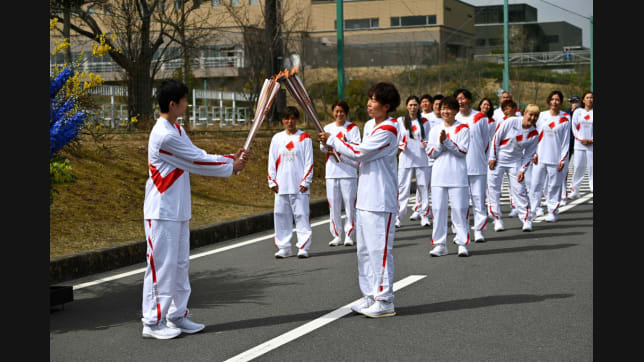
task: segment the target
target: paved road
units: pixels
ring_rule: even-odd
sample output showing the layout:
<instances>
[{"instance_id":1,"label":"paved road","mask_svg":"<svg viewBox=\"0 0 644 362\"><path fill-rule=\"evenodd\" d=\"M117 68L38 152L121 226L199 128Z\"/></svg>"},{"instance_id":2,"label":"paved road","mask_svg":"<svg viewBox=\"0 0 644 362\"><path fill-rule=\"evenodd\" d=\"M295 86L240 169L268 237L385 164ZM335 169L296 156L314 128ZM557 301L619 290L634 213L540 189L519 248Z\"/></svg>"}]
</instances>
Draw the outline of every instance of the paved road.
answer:
<instances>
[{"instance_id":1,"label":"paved road","mask_svg":"<svg viewBox=\"0 0 644 362\"><path fill-rule=\"evenodd\" d=\"M372 319L346 312L346 306L360 297L357 279L355 247L328 247L329 235L327 217L312 220L314 233L310 259L273 259L274 248L271 231L192 250L191 271L192 294L189 305L194 319L207 325L203 332L165 341L141 339L140 306L144 263L126 268L69 282L75 286L74 301L50 312L50 361L225 361L257 348L266 352L253 355L259 361L418 361L551 360L592 361L593 293L592 266L593 226L592 195L582 190L582 198L564 206L557 223L535 222L533 233L520 232L520 220L505 218L505 232L485 231L486 243L470 244L470 258L457 258L455 245L449 242L450 255L438 258L429 257L431 229L405 219L395 238L395 281L411 283L397 289L395 302L397 317ZM91 284L101 278L115 279ZM504 216L510 207L503 205Z\"/></svg>"}]
</instances>

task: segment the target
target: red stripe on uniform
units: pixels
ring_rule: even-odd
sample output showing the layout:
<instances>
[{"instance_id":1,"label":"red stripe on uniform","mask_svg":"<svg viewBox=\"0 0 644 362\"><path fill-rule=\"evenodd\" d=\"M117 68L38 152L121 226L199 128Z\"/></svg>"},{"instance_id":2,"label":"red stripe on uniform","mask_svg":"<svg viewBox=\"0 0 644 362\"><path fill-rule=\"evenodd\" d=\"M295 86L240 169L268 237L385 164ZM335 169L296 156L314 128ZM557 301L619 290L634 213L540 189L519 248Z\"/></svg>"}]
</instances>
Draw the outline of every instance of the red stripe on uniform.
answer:
<instances>
[{"instance_id":1,"label":"red stripe on uniform","mask_svg":"<svg viewBox=\"0 0 644 362\"><path fill-rule=\"evenodd\" d=\"M500 146L502 146L510 142L510 139L505 139L500 142Z\"/></svg>"},{"instance_id":2,"label":"red stripe on uniform","mask_svg":"<svg viewBox=\"0 0 644 362\"><path fill-rule=\"evenodd\" d=\"M464 128L470 129L468 128L470 127L466 124L462 124L458 126L457 126L455 130L455 134L457 134Z\"/></svg>"},{"instance_id":3,"label":"red stripe on uniform","mask_svg":"<svg viewBox=\"0 0 644 362\"><path fill-rule=\"evenodd\" d=\"M299 142L301 142L308 138L310 138L310 136L306 133L302 133L299 138Z\"/></svg>"},{"instance_id":4,"label":"red stripe on uniform","mask_svg":"<svg viewBox=\"0 0 644 362\"><path fill-rule=\"evenodd\" d=\"M184 171L180 169L176 168L165 177L162 177L159 171L150 163L149 168L151 172L151 177L155 185L160 193L165 192L168 188L172 186L175 181L182 175Z\"/></svg>"},{"instance_id":5,"label":"red stripe on uniform","mask_svg":"<svg viewBox=\"0 0 644 362\"><path fill-rule=\"evenodd\" d=\"M301 182L305 181L305 180L312 171L313 169L313 164L309 169L309 170L301 181Z\"/></svg>"},{"instance_id":6,"label":"red stripe on uniform","mask_svg":"<svg viewBox=\"0 0 644 362\"><path fill-rule=\"evenodd\" d=\"M181 136L182 132L181 134L181 128L179 124L177 123L175 123L175 125L179 132L180 136Z\"/></svg>"},{"instance_id":7,"label":"red stripe on uniform","mask_svg":"<svg viewBox=\"0 0 644 362\"><path fill-rule=\"evenodd\" d=\"M165 154L172 156L173 156L173 154L167 151L160 149L159 148L159 152Z\"/></svg>"},{"instance_id":8,"label":"red stripe on uniform","mask_svg":"<svg viewBox=\"0 0 644 362\"><path fill-rule=\"evenodd\" d=\"M234 160L234 155L223 155L223 157L229 158Z\"/></svg>"},{"instance_id":9,"label":"red stripe on uniform","mask_svg":"<svg viewBox=\"0 0 644 362\"><path fill-rule=\"evenodd\" d=\"M386 237L384 249L383 262L382 266L383 268L383 273L386 266L387 251L388 241L388 235L390 227L391 220L392 214L390 213L388 221L388 223L385 236ZM380 287L380 291L383 291L383 286L381 283Z\"/></svg>"},{"instance_id":10,"label":"red stripe on uniform","mask_svg":"<svg viewBox=\"0 0 644 362\"><path fill-rule=\"evenodd\" d=\"M533 130L528 134L526 138L528 139L535 136L539 135L538 131L536 130L537 129Z\"/></svg>"},{"instance_id":11,"label":"red stripe on uniform","mask_svg":"<svg viewBox=\"0 0 644 362\"><path fill-rule=\"evenodd\" d=\"M351 129L352 129L357 126L355 125L357 124L351 123L347 126L346 130L347 128L347 131L351 131Z\"/></svg>"},{"instance_id":12,"label":"red stripe on uniform","mask_svg":"<svg viewBox=\"0 0 644 362\"><path fill-rule=\"evenodd\" d=\"M373 130L371 134L372 136L377 130L381 130L380 129L392 132L393 134L397 136L397 130L394 126L388 125L381 125Z\"/></svg>"},{"instance_id":13,"label":"red stripe on uniform","mask_svg":"<svg viewBox=\"0 0 644 362\"><path fill-rule=\"evenodd\" d=\"M523 137L524 136L520 134L520 136L519 134L516 138L518 142L519 140L519 142L522 141Z\"/></svg>"},{"instance_id":14,"label":"red stripe on uniform","mask_svg":"<svg viewBox=\"0 0 644 362\"><path fill-rule=\"evenodd\" d=\"M224 165L229 164L226 162L216 162L198 161L194 161L193 163L197 165Z\"/></svg>"},{"instance_id":15,"label":"red stripe on uniform","mask_svg":"<svg viewBox=\"0 0 644 362\"><path fill-rule=\"evenodd\" d=\"M281 162L281 155L280 155L277 160L276 163L276 172L277 172L279 165Z\"/></svg>"},{"instance_id":16,"label":"red stripe on uniform","mask_svg":"<svg viewBox=\"0 0 644 362\"><path fill-rule=\"evenodd\" d=\"M475 124L483 118L485 118L485 114L481 112L474 114L473 123Z\"/></svg>"}]
</instances>

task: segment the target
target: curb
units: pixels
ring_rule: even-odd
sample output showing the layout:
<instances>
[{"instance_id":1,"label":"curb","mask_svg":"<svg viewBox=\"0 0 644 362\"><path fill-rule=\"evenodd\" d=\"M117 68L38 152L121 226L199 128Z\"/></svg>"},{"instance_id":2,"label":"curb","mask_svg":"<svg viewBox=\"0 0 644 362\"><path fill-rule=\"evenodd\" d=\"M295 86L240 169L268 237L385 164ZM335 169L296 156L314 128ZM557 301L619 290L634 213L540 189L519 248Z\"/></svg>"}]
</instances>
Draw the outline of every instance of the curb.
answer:
<instances>
[{"instance_id":1,"label":"curb","mask_svg":"<svg viewBox=\"0 0 644 362\"><path fill-rule=\"evenodd\" d=\"M146 241L142 239L121 246L104 248L51 259L49 266L49 281L51 285L135 264L145 262L147 249ZM195 228L190 230L190 245L191 249L255 233L273 229L273 210L259 214L211 224ZM328 204L326 199L310 201L310 217L313 218L329 214Z\"/></svg>"}]
</instances>

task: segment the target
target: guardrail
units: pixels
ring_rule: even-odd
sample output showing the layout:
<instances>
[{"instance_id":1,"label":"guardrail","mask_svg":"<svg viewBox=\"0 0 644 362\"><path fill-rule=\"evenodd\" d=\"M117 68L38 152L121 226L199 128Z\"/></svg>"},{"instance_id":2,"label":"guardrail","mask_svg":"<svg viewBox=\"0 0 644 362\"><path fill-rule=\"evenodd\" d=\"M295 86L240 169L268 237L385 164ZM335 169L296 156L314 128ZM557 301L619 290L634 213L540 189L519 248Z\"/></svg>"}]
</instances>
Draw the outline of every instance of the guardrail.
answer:
<instances>
[{"instance_id":1,"label":"guardrail","mask_svg":"<svg viewBox=\"0 0 644 362\"><path fill-rule=\"evenodd\" d=\"M590 64L590 50L576 50L574 51L539 52L523 53L512 53L508 54L508 61L510 65L519 66L548 66L567 65ZM474 55L474 60L486 61L498 64L504 64L504 54L489 54L487 55Z\"/></svg>"}]
</instances>

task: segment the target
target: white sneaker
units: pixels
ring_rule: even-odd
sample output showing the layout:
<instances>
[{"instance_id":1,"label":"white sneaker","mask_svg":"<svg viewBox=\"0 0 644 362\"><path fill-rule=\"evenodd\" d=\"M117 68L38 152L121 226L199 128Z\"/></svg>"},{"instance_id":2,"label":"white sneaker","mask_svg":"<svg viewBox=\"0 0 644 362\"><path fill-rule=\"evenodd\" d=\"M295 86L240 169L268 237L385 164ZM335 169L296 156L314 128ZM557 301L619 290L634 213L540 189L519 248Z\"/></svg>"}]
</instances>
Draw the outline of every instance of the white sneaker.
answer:
<instances>
[{"instance_id":1,"label":"white sneaker","mask_svg":"<svg viewBox=\"0 0 644 362\"><path fill-rule=\"evenodd\" d=\"M409 218L410 220L414 220L414 221L419 219L420 218L420 214L419 216L418 212L414 211L410 217Z\"/></svg>"},{"instance_id":2,"label":"white sneaker","mask_svg":"<svg viewBox=\"0 0 644 362\"><path fill-rule=\"evenodd\" d=\"M545 221L548 222L555 222L557 219L556 215L550 212L545 216Z\"/></svg>"},{"instance_id":3,"label":"white sneaker","mask_svg":"<svg viewBox=\"0 0 644 362\"><path fill-rule=\"evenodd\" d=\"M370 307L362 309L360 313L368 317L372 318L376 318L394 316L396 313L394 309L394 305L393 302L388 303L383 301L375 301Z\"/></svg>"},{"instance_id":4,"label":"white sneaker","mask_svg":"<svg viewBox=\"0 0 644 362\"><path fill-rule=\"evenodd\" d=\"M498 219L494 221L494 230L495 232L504 231L504 225L502 220L500 219Z\"/></svg>"},{"instance_id":5,"label":"white sneaker","mask_svg":"<svg viewBox=\"0 0 644 362\"><path fill-rule=\"evenodd\" d=\"M532 230L532 222L528 220L529 221L524 222L523 224L522 231L527 232L533 231Z\"/></svg>"},{"instance_id":6,"label":"white sneaker","mask_svg":"<svg viewBox=\"0 0 644 362\"><path fill-rule=\"evenodd\" d=\"M565 206L567 202L566 203L566 199L562 199L560 202L560 206Z\"/></svg>"},{"instance_id":7,"label":"white sneaker","mask_svg":"<svg viewBox=\"0 0 644 362\"><path fill-rule=\"evenodd\" d=\"M304 249L299 249L297 256L299 258L308 258L309 256L308 251Z\"/></svg>"},{"instance_id":8,"label":"white sneaker","mask_svg":"<svg viewBox=\"0 0 644 362\"><path fill-rule=\"evenodd\" d=\"M479 243L484 242L485 242L485 239L481 231L477 230L475 230L474 233L474 238L475 242Z\"/></svg>"},{"instance_id":9,"label":"white sneaker","mask_svg":"<svg viewBox=\"0 0 644 362\"><path fill-rule=\"evenodd\" d=\"M438 245L437 245L430 251L430 255L436 257L443 256L448 254L448 250L447 249L444 245L440 244Z\"/></svg>"},{"instance_id":10,"label":"white sneaker","mask_svg":"<svg viewBox=\"0 0 644 362\"><path fill-rule=\"evenodd\" d=\"M399 218L397 218L395 223L395 227L397 228L401 227L401 223Z\"/></svg>"},{"instance_id":11,"label":"white sneaker","mask_svg":"<svg viewBox=\"0 0 644 362\"><path fill-rule=\"evenodd\" d=\"M293 255L291 249L289 248L281 248L274 254L276 258L287 258L292 256Z\"/></svg>"},{"instance_id":12,"label":"white sneaker","mask_svg":"<svg viewBox=\"0 0 644 362\"><path fill-rule=\"evenodd\" d=\"M568 197L568 199L569 199L573 200L579 198L580 196L578 192L575 191L571 193Z\"/></svg>"},{"instance_id":13,"label":"white sneaker","mask_svg":"<svg viewBox=\"0 0 644 362\"><path fill-rule=\"evenodd\" d=\"M420 218L422 219L421 220L420 225L424 227L426 226L429 227L431 226L431 222L429 218L424 216Z\"/></svg>"},{"instance_id":14,"label":"white sneaker","mask_svg":"<svg viewBox=\"0 0 644 362\"><path fill-rule=\"evenodd\" d=\"M337 246L341 244L342 242L342 240L340 236L336 236L333 240L329 242L329 246Z\"/></svg>"},{"instance_id":15,"label":"white sneaker","mask_svg":"<svg viewBox=\"0 0 644 362\"><path fill-rule=\"evenodd\" d=\"M544 214L544 212L542 208L540 207L538 208L537 208L535 213L535 217L543 216Z\"/></svg>"},{"instance_id":16,"label":"white sneaker","mask_svg":"<svg viewBox=\"0 0 644 362\"><path fill-rule=\"evenodd\" d=\"M508 215L510 217L514 217L518 215L518 209L514 208L512 208Z\"/></svg>"},{"instance_id":17,"label":"white sneaker","mask_svg":"<svg viewBox=\"0 0 644 362\"><path fill-rule=\"evenodd\" d=\"M455 236L453 239L453 244L458 245L458 236Z\"/></svg>"},{"instance_id":18,"label":"white sneaker","mask_svg":"<svg viewBox=\"0 0 644 362\"><path fill-rule=\"evenodd\" d=\"M375 301L373 297L369 296L365 296L357 303L352 305L351 308L354 312L359 313L361 313L361 310L369 307L375 303Z\"/></svg>"},{"instance_id":19,"label":"white sneaker","mask_svg":"<svg viewBox=\"0 0 644 362\"><path fill-rule=\"evenodd\" d=\"M459 245L458 250L458 256L461 257L465 257L469 256L469 253L467 249L464 245Z\"/></svg>"},{"instance_id":20,"label":"white sneaker","mask_svg":"<svg viewBox=\"0 0 644 362\"><path fill-rule=\"evenodd\" d=\"M175 338L181 334L182 330L177 328L167 326L163 321L156 325L143 325L142 336L144 338L167 339Z\"/></svg>"},{"instance_id":21,"label":"white sneaker","mask_svg":"<svg viewBox=\"0 0 644 362\"><path fill-rule=\"evenodd\" d=\"M182 332L190 334L197 333L205 328L205 324L196 323L192 321L187 317L181 317L175 320L169 319L167 322L168 327L173 328L179 328Z\"/></svg>"},{"instance_id":22,"label":"white sneaker","mask_svg":"<svg viewBox=\"0 0 644 362\"><path fill-rule=\"evenodd\" d=\"M344 246L353 246L354 244L353 240L347 235L345 237Z\"/></svg>"}]
</instances>

